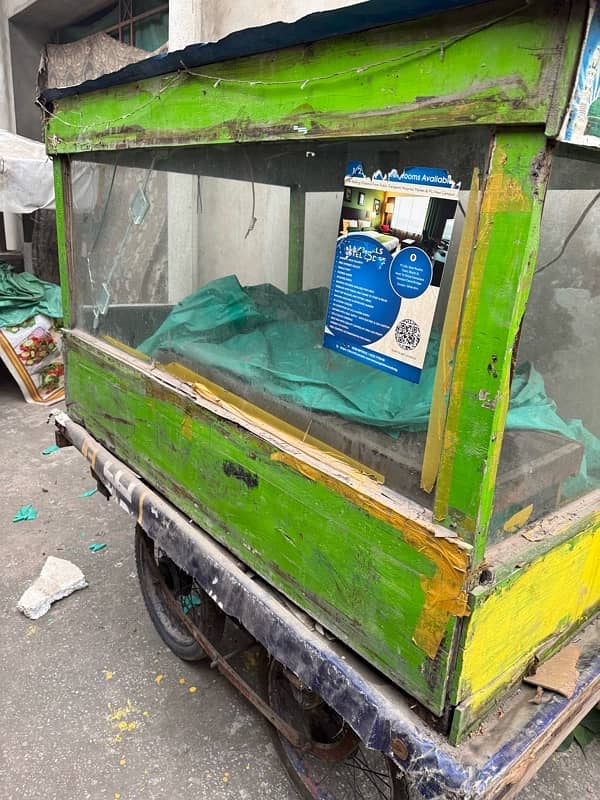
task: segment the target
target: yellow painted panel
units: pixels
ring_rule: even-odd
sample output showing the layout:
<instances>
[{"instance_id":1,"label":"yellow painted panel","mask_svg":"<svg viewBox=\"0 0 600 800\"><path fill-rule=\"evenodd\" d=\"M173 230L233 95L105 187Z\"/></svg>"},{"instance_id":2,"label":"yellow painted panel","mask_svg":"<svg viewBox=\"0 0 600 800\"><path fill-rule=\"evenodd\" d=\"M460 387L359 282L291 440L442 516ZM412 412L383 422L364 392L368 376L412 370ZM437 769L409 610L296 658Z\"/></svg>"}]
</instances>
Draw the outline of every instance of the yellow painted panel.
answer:
<instances>
[{"instance_id":1,"label":"yellow painted panel","mask_svg":"<svg viewBox=\"0 0 600 800\"><path fill-rule=\"evenodd\" d=\"M474 609L468 623L458 686L457 703L469 698L469 703L474 710L486 703L496 691L516 677L544 642L570 627L600 602L600 513L596 513L585 530L558 546L533 562L518 575L497 588Z\"/></svg>"}]
</instances>

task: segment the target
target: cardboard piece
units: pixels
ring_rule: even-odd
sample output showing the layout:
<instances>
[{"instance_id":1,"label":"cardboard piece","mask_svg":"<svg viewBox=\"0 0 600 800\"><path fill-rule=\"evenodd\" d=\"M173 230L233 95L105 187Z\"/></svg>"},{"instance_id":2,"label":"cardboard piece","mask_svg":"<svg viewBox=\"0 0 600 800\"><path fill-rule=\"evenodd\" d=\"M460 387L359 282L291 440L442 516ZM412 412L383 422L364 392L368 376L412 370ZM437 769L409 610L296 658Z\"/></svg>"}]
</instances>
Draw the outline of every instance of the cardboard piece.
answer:
<instances>
[{"instance_id":1,"label":"cardboard piece","mask_svg":"<svg viewBox=\"0 0 600 800\"><path fill-rule=\"evenodd\" d=\"M576 686L579 673L576 666L581 650L575 645L568 645L561 650L551 658L538 666L534 674L525 677L524 681L535 686L556 692L568 698L572 696Z\"/></svg>"}]
</instances>

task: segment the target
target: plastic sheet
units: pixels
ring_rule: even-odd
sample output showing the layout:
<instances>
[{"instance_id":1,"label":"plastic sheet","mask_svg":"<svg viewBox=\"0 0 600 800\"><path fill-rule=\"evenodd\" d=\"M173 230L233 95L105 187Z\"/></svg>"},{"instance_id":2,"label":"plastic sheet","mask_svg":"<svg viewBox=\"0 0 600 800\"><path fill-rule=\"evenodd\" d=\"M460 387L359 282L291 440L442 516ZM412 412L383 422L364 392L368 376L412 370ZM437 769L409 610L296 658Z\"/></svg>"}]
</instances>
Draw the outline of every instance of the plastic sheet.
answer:
<instances>
[{"instance_id":1,"label":"plastic sheet","mask_svg":"<svg viewBox=\"0 0 600 800\"><path fill-rule=\"evenodd\" d=\"M428 423L440 335L432 335L420 383L413 384L345 357L322 346L328 292L323 288L287 295L270 284L242 288L235 276L228 276L209 283L177 304L156 332L137 348L160 361L160 350L168 351L207 367L224 370L270 394L295 404L321 412L336 414L345 419L376 427L395 437L403 431L425 430ZM600 441L586 429L580 420L565 421L559 416L555 404L546 394L543 378L530 363L519 366L513 380L506 428L554 431L584 444L585 453L579 477L567 481L566 494L573 494L586 488L590 471L600 472Z\"/></svg>"},{"instance_id":2,"label":"plastic sheet","mask_svg":"<svg viewBox=\"0 0 600 800\"><path fill-rule=\"evenodd\" d=\"M46 155L44 144L8 132L0 129L0 211L8 213L31 213L39 209L54 209L54 185L52 160ZM73 188L77 209L82 210L91 210L95 204L96 186L95 168L91 165L80 163L73 166Z\"/></svg>"},{"instance_id":3,"label":"plastic sheet","mask_svg":"<svg viewBox=\"0 0 600 800\"><path fill-rule=\"evenodd\" d=\"M60 287L54 284L42 281L28 273L14 273L9 266L0 264L0 327L17 326L36 314L42 314L55 319L60 319L62 315L62 304Z\"/></svg>"}]
</instances>

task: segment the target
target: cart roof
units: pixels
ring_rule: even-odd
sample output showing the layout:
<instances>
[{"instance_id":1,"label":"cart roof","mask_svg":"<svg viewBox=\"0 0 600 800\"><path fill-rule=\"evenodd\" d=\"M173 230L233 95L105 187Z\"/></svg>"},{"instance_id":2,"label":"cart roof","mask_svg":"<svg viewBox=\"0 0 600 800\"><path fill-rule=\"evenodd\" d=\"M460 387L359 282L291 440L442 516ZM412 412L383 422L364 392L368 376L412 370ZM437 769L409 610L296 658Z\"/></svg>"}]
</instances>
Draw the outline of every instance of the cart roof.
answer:
<instances>
[{"instance_id":1,"label":"cart roof","mask_svg":"<svg viewBox=\"0 0 600 800\"><path fill-rule=\"evenodd\" d=\"M481 4L483 0L396 0L367 0L343 8L313 13L291 23L277 22L233 32L217 42L193 44L182 50L156 55L113 72L71 87L47 89L40 94L39 100L44 105L57 99L90 92L174 72L183 67L192 68L323 40L335 36L350 34L372 28L469 6Z\"/></svg>"}]
</instances>

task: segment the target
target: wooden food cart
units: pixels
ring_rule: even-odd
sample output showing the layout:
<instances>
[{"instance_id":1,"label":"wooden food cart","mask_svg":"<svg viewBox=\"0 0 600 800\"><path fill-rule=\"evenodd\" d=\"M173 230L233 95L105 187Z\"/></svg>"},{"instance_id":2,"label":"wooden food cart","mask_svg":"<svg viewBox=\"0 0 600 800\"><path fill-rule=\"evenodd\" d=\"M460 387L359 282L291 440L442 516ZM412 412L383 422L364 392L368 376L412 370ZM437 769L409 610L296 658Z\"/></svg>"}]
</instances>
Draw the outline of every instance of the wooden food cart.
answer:
<instances>
[{"instance_id":1,"label":"wooden food cart","mask_svg":"<svg viewBox=\"0 0 600 800\"><path fill-rule=\"evenodd\" d=\"M209 658L273 724L289 771L304 797L512 798L600 696L597 611L600 596L600 466L598 252L596 205L600 175L597 53L592 46L598 10L584 3L528 2L389 4L374 2L233 34L222 41L155 58L73 88L43 92L47 149L54 159L65 334L67 412L56 416L59 444L74 444L88 460L101 488L135 517L137 565L145 602L160 635L181 658ZM250 685L224 644L232 619L262 647L270 661L266 695ZM531 703L536 690L521 681L558 652L572 656L570 697L551 692ZM90 170L91 193L80 207L69 182L73 163Z\"/></svg>"}]
</instances>

